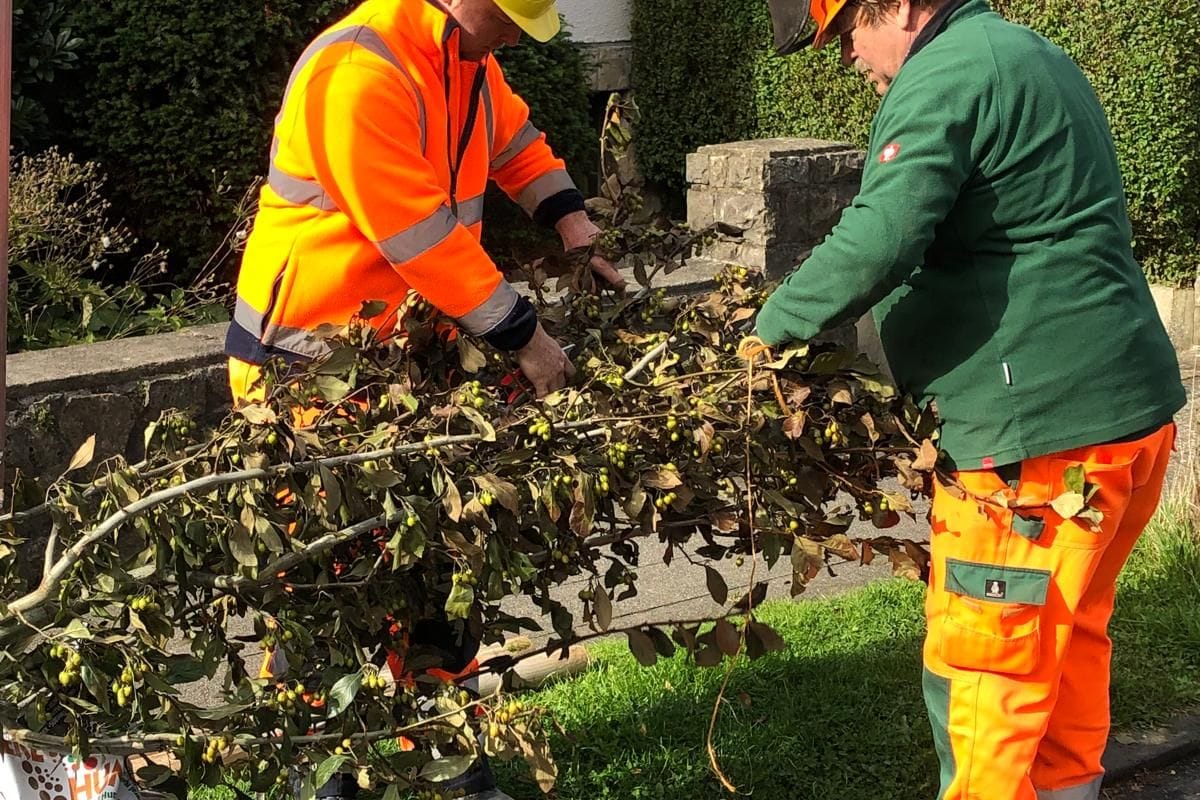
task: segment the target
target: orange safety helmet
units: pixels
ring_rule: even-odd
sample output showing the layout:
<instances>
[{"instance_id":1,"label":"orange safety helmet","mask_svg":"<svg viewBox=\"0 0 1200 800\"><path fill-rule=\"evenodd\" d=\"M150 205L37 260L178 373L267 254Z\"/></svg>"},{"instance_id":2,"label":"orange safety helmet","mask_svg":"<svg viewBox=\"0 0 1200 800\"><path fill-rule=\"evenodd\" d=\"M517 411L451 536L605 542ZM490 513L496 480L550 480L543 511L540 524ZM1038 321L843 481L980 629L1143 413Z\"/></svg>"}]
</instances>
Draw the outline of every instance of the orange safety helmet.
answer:
<instances>
[{"instance_id":1,"label":"orange safety helmet","mask_svg":"<svg viewBox=\"0 0 1200 800\"><path fill-rule=\"evenodd\" d=\"M804 15L802 3L798 0L769 0L774 32L774 41L777 54L785 55L797 52L810 44L819 49L827 43L827 34L836 16L847 4L849 0L809 0L809 15Z\"/></svg>"},{"instance_id":2,"label":"orange safety helmet","mask_svg":"<svg viewBox=\"0 0 1200 800\"><path fill-rule=\"evenodd\" d=\"M810 13L817 26L812 38L812 43L815 49L821 49L828 42L826 35L836 16L847 4L848 0L810 0Z\"/></svg>"}]
</instances>

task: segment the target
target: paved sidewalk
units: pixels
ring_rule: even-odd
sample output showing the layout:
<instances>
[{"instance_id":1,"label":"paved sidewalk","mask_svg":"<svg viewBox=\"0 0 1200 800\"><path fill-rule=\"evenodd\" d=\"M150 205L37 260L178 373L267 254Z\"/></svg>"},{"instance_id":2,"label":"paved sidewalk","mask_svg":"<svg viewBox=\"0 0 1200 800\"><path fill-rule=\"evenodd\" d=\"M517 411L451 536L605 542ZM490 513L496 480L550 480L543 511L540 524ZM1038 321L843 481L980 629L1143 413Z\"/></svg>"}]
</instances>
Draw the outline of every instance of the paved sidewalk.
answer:
<instances>
[{"instance_id":1,"label":"paved sidewalk","mask_svg":"<svg viewBox=\"0 0 1200 800\"><path fill-rule=\"evenodd\" d=\"M1200 755L1187 761L1153 771L1144 772L1126 782L1105 790L1102 794L1103 800L1200 800Z\"/></svg>"}]
</instances>

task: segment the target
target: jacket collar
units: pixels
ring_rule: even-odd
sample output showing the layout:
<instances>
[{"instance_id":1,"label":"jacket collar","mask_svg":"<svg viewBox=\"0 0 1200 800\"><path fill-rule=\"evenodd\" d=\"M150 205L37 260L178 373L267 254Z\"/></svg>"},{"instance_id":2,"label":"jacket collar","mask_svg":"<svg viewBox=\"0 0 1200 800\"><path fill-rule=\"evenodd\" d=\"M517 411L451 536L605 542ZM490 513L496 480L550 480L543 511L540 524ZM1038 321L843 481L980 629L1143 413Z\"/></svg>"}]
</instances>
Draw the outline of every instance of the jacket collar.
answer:
<instances>
[{"instance_id":1,"label":"jacket collar","mask_svg":"<svg viewBox=\"0 0 1200 800\"><path fill-rule=\"evenodd\" d=\"M440 68L444 51L449 47L457 48L457 41L454 35L459 26L436 0L378 0L379 12L376 19L386 20L387 33L408 41Z\"/></svg>"},{"instance_id":2,"label":"jacket collar","mask_svg":"<svg viewBox=\"0 0 1200 800\"><path fill-rule=\"evenodd\" d=\"M986 0L949 0L936 12L932 18L920 32L914 41L905 60L905 64L944 31L961 21L987 12L991 10Z\"/></svg>"}]
</instances>

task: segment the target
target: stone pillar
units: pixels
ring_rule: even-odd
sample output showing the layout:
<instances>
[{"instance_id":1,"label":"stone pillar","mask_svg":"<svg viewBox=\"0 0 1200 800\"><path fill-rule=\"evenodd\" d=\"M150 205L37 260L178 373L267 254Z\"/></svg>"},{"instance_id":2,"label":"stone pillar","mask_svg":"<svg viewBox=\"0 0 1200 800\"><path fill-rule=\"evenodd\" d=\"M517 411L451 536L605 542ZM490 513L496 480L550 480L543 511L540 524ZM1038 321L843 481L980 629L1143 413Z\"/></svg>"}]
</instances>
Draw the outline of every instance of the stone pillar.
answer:
<instances>
[{"instance_id":1,"label":"stone pillar","mask_svg":"<svg viewBox=\"0 0 1200 800\"><path fill-rule=\"evenodd\" d=\"M830 232L858 190L863 168L863 154L851 144L792 138L744 141L705 146L687 156L688 223L698 229L718 221L741 231L741 235L723 234L702 256L715 262L729 262L764 269L770 278L784 277Z\"/></svg>"}]
</instances>

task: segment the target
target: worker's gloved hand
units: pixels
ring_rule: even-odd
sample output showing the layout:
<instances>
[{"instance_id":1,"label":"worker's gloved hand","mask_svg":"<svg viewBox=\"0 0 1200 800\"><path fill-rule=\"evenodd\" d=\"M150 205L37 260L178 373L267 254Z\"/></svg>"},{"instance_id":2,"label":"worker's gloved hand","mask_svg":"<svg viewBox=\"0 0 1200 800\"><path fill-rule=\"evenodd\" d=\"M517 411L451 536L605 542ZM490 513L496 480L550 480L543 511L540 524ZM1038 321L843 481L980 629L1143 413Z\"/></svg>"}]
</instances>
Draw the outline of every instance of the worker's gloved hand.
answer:
<instances>
[{"instance_id":1,"label":"worker's gloved hand","mask_svg":"<svg viewBox=\"0 0 1200 800\"><path fill-rule=\"evenodd\" d=\"M587 248L601 231L588 217L586 212L578 211L565 216L555 225L563 243L564 251ZM596 275L615 289L624 289L625 281L616 268L609 260L596 254L590 261L591 269Z\"/></svg>"},{"instance_id":2,"label":"worker's gloved hand","mask_svg":"<svg viewBox=\"0 0 1200 800\"><path fill-rule=\"evenodd\" d=\"M575 375L575 368L557 341L548 335L539 323L531 340L522 348L514 353L521 371L532 386L537 397L542 397L565 386L567 381Z\"/></svg>"}]
</instances>

